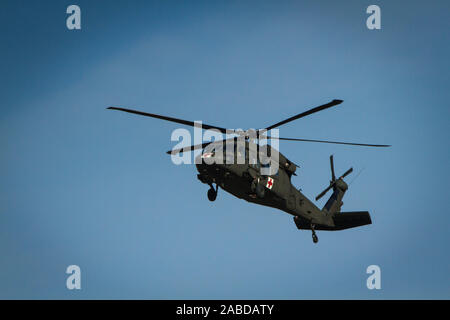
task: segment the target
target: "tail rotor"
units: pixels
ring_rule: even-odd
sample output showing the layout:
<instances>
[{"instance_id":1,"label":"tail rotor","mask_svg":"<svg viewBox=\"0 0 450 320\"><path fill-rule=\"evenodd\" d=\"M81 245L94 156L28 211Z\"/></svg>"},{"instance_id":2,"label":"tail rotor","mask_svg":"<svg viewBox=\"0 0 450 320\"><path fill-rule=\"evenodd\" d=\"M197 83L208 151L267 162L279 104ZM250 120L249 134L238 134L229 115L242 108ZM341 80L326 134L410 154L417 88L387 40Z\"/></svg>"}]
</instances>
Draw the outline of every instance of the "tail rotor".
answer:
<instances>
[{"instance_id":1,"label":"tail rotor","mask_svg":"<svg viewBox=\"0 0 450 320\"><path fill-rule=\"evenodd\" d=\"M315 199L316 201L323 197L327 192L333 188L338 187L346 191L348 187L347 184L342 180L353 171L353 168L348 169L346 172L337 179L336 178L335 176L334 165L333 155L330 156L331 177L330 185L319 194Z\"/></svg>"}]
</instances>

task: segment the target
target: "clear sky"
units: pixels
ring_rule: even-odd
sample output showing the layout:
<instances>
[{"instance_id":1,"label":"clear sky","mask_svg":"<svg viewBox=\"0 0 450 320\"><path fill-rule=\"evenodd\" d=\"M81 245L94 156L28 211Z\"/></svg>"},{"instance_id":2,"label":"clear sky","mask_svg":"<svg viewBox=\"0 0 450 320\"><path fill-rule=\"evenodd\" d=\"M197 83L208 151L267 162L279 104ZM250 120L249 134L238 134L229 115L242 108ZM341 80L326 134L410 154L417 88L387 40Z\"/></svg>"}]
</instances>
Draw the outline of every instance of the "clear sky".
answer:
<instances>
[{"instance_id":1,"label":"clear sky","mask_svg":"<svg viewBox=\"0 0 450 320\"><path fill-rule=\"evenodd\" d=\"M0 5L0 108L0 298L125 299L197 298L332 299L450 298L449 213L448 205L449 175L449 1L73 1L69 1L2 1ZM344 99L344 104L281 127L279 136L393 144L390 149L364 148L282 141L281 152L301 167L293 181L311 199L327 186L330 177L328 157L334 153L337 175L354 166L343 211L369 210L374 224L340 232L318 232L319 244L312 244L310 232L297 230L290 214L238 200L220 189L216 202L207 201L207 187L197 180L195 166L175 166L164 152L172 148L170 133L180 125L105 109L112 104L232 128L256 128L268 125L333 99ZM82 290L66 290L66 267L73 264L81 266ZM66 7L77 3L81 9L81 30L71 31L66 28ZM381 7L381 30L366 29L366 8L373 3ZM382 290L366 289L366 267L380 265Z\"/></svg>"}]
</instances>

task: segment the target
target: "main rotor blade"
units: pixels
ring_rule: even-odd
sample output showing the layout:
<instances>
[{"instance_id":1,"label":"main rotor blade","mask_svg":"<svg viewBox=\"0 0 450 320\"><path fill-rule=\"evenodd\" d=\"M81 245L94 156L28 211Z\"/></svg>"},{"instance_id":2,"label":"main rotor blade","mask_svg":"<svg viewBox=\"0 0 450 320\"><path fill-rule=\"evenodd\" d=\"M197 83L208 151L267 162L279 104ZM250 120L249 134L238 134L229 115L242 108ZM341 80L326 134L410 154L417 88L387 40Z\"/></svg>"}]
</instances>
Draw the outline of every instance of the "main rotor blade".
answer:
<instances>
[{"instance_id":1,"label":"main rotor blade","mask_svg":"<svg viewBox=\"0 0 450 320\"><path fill-rule=\"evenodd\" d=\"M263 138L268 139L275 139L289 141L313 142L322 143L335 144L350 145L357 146L376 147L389 147L392 145L385 145L371 144L353 143L349 142L331 141L322 140L302 139L290 138L272 137L268 136Z\"/></svg>"},{"instance_id":2,"label":"main rotor blade","mask_svg":"<svg viewBox=\"0 0 450 320\"><path fill-rule=\"evenodd\" d=\"M194 127L195 126L193 121L184 120L155 114L148 113L140 111L123 108L117 107L109 107L106 109L121 111L139 115L156 118L159 119L173 122L185 125ZM202 128L205 129L216 129L220 131L222 133L227 133L227 129L202 123Z\"/></svg>"},{"instance_id":3,"label":"main rotor blade","mask_svg":"<svg viewBox=\"0 0 450 320\"><path fill-rule=\"evenodd\" d=\"M165 152L168 154L177 154L181 152L186 152L204 148L212 142L206 142L202 144L193 145L177 149L175 149Z\"/></svg>"},{"instance_id":4,"label":"main rotor blade","mask_svg":"<svg viewBox=\"0 0 450 320\"><path fill-rule=\"evenodd\" d=\"M266 128L266 130L270 130L274 128L298 119L309 115L328 108L341 104L344 101L335 99L330 102L326 104L316 107L304 112L292 117L272 125Z\"/></svg>"},{"instance_id":5,"label":"main rotor blade","mask_svg":"<svg viewBox=\"0 0 450 320\"><path fill-rule=\"evenodd\" d=\"M177 154L181 152L186 152L204 148L208 145L212 143L217 143L217 144L226 142L232 140L236 139L234 137L232 138L216 141L211 141L200 144L188 146L182 148L176 149L171 150L166 152L168 154Z\"/></svg>"}]
</instances>

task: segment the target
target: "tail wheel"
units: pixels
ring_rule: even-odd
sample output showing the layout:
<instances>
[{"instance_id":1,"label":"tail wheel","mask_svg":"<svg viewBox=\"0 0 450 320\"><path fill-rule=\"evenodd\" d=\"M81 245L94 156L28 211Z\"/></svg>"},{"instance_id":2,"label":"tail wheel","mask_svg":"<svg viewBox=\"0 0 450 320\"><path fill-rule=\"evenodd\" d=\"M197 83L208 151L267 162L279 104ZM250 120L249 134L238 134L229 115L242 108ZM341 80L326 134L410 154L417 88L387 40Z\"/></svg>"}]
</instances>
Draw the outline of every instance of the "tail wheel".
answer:
<instances>
[{"instance_id":1,"label":"tail wheel","mask_svg":"<svg viewBox=\"0 0 450 320\"><path fill-rule=\"evenodd\" d=\"M313 243L318 243L318 238L316 234L315 233L312 237L313 241Z\"/></svg>"},{"instance_id":2,"label":"tail wheel","mask_svg":"<svg viewBox=\"0 0 450 320\"><path fill-rule=\"evenodd\" d=\"M212 188L210 188L207 193L208 199L211 201L215 201L217 197L217 191Z\"/></svg>"},{"instance_id":3,"label":"tail wheel","mask_svg":"<svg viewBox=\"0 0 450 320\"><path fill-rule=\"evenodd\" d=\"M318 238L315 231L315 225L313 224L311 224L312 236L313 243L318 243Z\"/></svg>"}]
</instances>

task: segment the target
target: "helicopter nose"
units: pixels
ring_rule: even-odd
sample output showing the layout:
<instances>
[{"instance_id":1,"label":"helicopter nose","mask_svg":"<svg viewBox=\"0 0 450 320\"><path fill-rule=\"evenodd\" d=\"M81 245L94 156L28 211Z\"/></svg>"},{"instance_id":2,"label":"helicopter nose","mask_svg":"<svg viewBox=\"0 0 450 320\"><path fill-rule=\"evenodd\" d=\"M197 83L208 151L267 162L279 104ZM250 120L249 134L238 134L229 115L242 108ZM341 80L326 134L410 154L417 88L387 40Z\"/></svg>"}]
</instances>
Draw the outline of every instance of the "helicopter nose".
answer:
<instances>
[{"instance_id":1,"label":"helicopter nose","mask_svg":"<svg viewBox=\"0 0 450 320\"><path fill-rule=\"evenodd\" d=\"M195 158L194 162L198 167L198 165L203 163L202 159L202 155L200 154Z\"/></svg>"},{"instance_id":2,"label":"helicopter nose","mask_svg":"<svg viewBox=\"0 0 450 320\"><path fill-rule=\"evenodd\" d=\"M206 169L206 165L203 160L202 155L198 155L195 159L195 162L194 162L196 166L198 171L201 172L205 170Z\"/></svg>"},{"instance_id":3,"label":"helicopter nose","mask_svg":"<svg viewBox=\"0 0 450 320\"><path fill-rule=\"evenodd\" d=\"M208 167L215 167L213 168L223 167L223 160L219 155L215 154L215 155L207 153L203 153L205 154L198 155L195 159L195 164L197 168L197 169L200 173L208 170Z\"/></svg>"}]
</instances>

